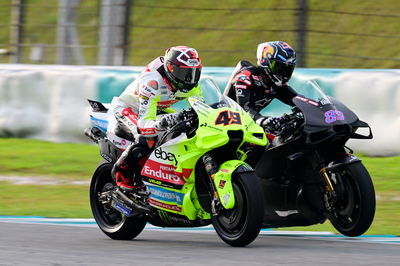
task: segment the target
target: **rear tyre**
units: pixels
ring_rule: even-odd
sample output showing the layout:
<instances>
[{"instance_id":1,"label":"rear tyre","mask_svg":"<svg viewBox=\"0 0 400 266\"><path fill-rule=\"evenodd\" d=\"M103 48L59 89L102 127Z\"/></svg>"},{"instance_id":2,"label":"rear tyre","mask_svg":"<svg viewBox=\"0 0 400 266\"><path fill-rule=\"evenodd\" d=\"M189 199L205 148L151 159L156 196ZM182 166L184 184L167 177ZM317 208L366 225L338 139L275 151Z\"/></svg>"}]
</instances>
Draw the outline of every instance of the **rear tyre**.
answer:
<instances>
[{"instance_id":1,"label":"rear tyre","mask_svg":"<svg viewBox=\"0 0 400 266\"><path fill-rule=\"evenodd\" d=\"M328 218L337 230L344 235L352 237L359 236L366 232L372 223L374 217L376 205L375 194L374 187L370 175L361 162L348 165L345 168L338 172L342 185L343 186L337 187L343 192L339 193L337 201L333 204L334 208L328 215ZM339 183L334 186L340 185Z\"/></svg>"},{"instance_id":2,"label":"rear tyre","mask_svg":"<svg viewBox=\"0 0 400 266\"><path fill-rule=\"evenodd\" d=\"M99 197L101 193L114 189L115 183L112 178L111 173L112 167L113 165L107 162L102 162L97 168L92 178L90 189L90 199L91 209L95 220L100 229L109 237L116 240L129 240L134 238L142 232L146 224L146 221L144 217L127 217L111 207L108 203L102 202Z\"/></svg>"},{"instance_id":3,"label":"rear tyre","mask_svg":"<svg viewBox=\"0 0 400 266\"><path fill-rule=\"evenodd\" d=\"M232 246L240 247L248 245L255 240L259 233L261 228L264 208L263 203L263 196L260 184L258 179L254 172L244 172L242 173L238 173L232 178L233 188L235 196L235 206L231 209L221 211L218 216L212 217L213 225L217 233L223 241Z\"/></svg>"}]
</instances>

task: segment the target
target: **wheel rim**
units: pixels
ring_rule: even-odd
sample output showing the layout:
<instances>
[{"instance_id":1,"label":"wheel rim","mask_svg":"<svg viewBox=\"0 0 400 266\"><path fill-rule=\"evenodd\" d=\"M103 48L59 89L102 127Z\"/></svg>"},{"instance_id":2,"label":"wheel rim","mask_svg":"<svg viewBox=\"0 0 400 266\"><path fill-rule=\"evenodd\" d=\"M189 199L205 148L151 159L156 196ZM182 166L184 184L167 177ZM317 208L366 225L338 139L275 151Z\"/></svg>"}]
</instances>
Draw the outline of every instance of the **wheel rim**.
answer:
<instances>
[{"instance_id":1,"label":"wheel rim","mask_svg":"<svg viewBox=\"0 0 400 266\"><path fill-rule=\"evenodd\" d=\"M119 212L113 209L109 205L108 211L106 206L101 202L100 197L101 192L105 192L110 190L110 189L114 188L114 183L112 179L110 171L103 171L100 176L96 181L93 191L95 199L94 210L95 214L95 218L103 227L114 228L124 223L126 217Z\"/></svg>"},{"instance_id":2,"label":"wheel rim","mask_svg":"<svg viewBox=\"0 0 400 266\"><path fill-rule=\"evenodd\" d=\"M333 214L335 219L339 226L345 230L349 230L353 228L358 222L360 218L359 203L360 205L360 197L361 197L358 185L354 180L351 174L346 171L341 173L342 179L343 184L345 189L343 194L339 200L334 204L334 209Z\"/></svg>"}]
</instances>

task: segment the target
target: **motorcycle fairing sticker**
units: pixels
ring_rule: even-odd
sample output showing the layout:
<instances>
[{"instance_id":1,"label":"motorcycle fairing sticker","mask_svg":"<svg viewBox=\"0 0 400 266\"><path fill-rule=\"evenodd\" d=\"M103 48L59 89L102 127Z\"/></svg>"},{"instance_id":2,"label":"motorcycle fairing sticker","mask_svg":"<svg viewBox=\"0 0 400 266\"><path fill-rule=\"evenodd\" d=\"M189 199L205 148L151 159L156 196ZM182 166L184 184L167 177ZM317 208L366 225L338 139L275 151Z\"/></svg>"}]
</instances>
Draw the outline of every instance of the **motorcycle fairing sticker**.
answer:
<instances>
[{"instance_id":1,"label":"motorcycle fairing sticker","mask_svg":"<svg viewBox=\"0 0 400 266\"><path fill-rule=\"evenodd\" d=\"M142 170L141 174L147 182L159 185L170 188L181 189L185 183L184 178L188 178L193 170L191 169L182 169L182 172L176 172L176 167L172 165L160 163L149 159L146 163Z\"/></svg>"},{"instance_id":2,"label":"motorcycle fairing sticker","mask_svg":"<svg viewBox=\"0 0 400 266\"><path fill-rule=\"evenodd\" d=\"M108 121L96 118L94 116L90 115L90 118L92 125L99 127L101 130L106 131L108 126Z\"/></svg>"},{"instance_id":3,"label":"motorcycle fairing sticker","mask_svg":"<svg viewBox=\"0 0 400 266\"><path fill-rule=\"evenodd\" d=\"M170 210L180 212L182 212L182 207L177 205L169 204L162 202L156 200L152 198L149 198L148 201L148 203L154 206Z\"/></svg>"},{"instance_id":4,"label":"motorcycle fairing sticker","mask_svg":"<svg viewBox=\"0 0 400 266\"><path fill-rule=\"evenodd\" d=\"M177 192L172 191L164 188L150 185L147 185L150 191L151 195L150 197L156 200L166 202L172 203L176 203L178 205L182 205L184 194Z\"/></svg>"},{"instance_id":5,"label":"motorcycle fairing sticker","mask_svg":"<svg viewBox=\"0 0 400 266\"><path fill-rule=\"evenodd\" d=\"M345 120L344 114L341 111L337 110L328 110L328 111L324 113L325 118L325 122L329 124L334 122L338 120Z\"/></svg>"},{"instance_id":6,"label":"motorcycle fairing sticker","mask_svg":"<svg viewBox=\"0 0 400 266\"><path fill-rule=\"evenodd\" d=\"M320 105L316 102L310 99L299 96L296 96L295 98L307 103L311 104L312 105L317 106Z\"/></svg>"}]
</instances>

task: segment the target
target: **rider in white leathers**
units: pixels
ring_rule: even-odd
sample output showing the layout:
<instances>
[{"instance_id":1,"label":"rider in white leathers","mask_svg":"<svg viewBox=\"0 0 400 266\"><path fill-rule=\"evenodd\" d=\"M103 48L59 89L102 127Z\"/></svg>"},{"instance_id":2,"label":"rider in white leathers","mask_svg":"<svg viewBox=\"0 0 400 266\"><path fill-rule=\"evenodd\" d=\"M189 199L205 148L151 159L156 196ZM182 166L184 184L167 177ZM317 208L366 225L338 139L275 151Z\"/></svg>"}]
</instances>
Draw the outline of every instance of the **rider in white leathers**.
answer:
<instances>
[{"instance_id":1,"label":"rider in white leathers","mask_svg":"<svg viewBox=\"0 0 400 266\"><path fill-rule=\"evenodd\" d=\"M161 56L153 60L139 76L135 81L130 84L120 96L113 99L110 110L116 117L109 122L108 131L130 136L134 141L123 153L113 167L112 174L116 181L117 186L126 191L138 190L141 187L137 184L142 182L139 180L133 180L134 169L139 160L150 151L154 142L157 141L157 136L177 123L178 116L174 113L168 114L170 106L179 101L195 95L200 95L200 91L198 85L202 67L200 57L195 49L185 46L175 46L166 50L165 57Z\"/></svg>"}]
</instances>

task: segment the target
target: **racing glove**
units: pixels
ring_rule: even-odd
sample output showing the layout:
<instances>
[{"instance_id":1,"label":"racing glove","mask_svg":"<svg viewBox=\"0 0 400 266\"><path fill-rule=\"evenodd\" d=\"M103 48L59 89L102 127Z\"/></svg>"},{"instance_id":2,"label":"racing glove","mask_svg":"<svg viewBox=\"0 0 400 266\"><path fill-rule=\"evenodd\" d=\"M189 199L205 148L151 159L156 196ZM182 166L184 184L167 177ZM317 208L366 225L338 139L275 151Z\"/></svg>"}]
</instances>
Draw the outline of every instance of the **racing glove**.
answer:
<instances>
[{"instance_id":1,"label":"racing glove","mask_svg":"<svg viewBox=\"0 0 400 266\"><path fill-rule=\"evenodd\" d=\"M168 130L175 126L175 125L181 121L180 114L181 113L174 113L170 114L167 114L163 116L156 127L157 129L162 130Z\"/></svg>"},{"instance_id":2,"label":"racing glove","mask_svg":"<svg viewBox=\"0 0 400 266\"><path fill-rule=\"evenodd\" d=\"M281 124L281 118L279 117L262 117L258 119L257 119L256 123L266 130L268 132L272 132L276 131L280 128Z\"/></svg>"}]
</instances>

